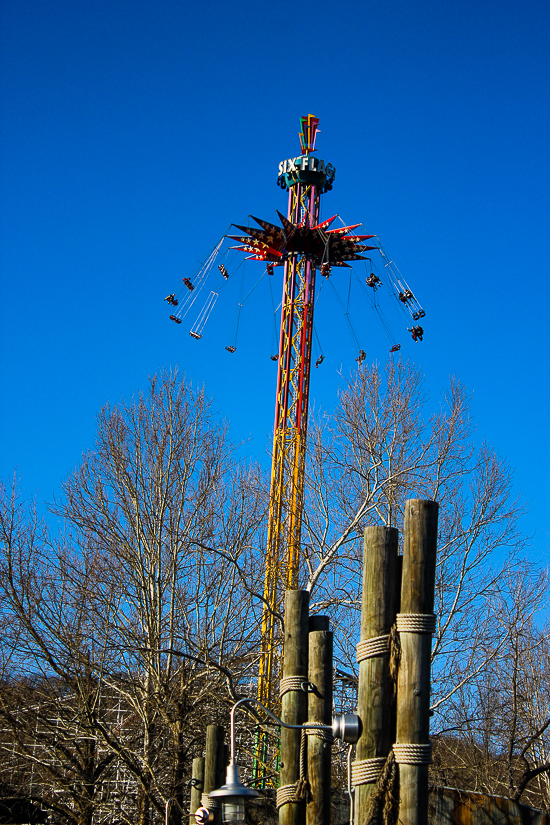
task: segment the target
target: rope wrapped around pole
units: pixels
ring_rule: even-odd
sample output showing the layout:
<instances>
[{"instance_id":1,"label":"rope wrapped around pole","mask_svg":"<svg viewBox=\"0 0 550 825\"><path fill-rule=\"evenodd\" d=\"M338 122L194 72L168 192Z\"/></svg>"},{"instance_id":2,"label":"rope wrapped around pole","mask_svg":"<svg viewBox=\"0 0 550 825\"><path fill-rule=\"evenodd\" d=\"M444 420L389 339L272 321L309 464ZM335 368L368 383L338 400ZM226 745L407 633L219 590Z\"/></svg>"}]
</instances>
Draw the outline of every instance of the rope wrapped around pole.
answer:
<instances>
[{"instance_id":1,"label":"rope wrapped around pole","mask_svg":"<svg viewBox=\"0 0 550 825\"><path fill-rule=\"evenodd\" d=\"M307 797L307 782L305 788L301 780L297 780L299 781L296 783L279 787L276 792L276 802L277 810L287 804L300 802Z\"/></svg>"},{"instance_id":2,"label":"rope wrapped around pole","mask_svg":"<svg viewBox=\"0 0 550 825\"><path fill-rule=\"evenodd\" d=\"M434 634L436 627L436 617L434 613L426 614L398 613L396 617L396 626L399 633L403 632L425 634Z\"/></svg>"},{"instance_id":3,"label":"rope wrapped around pole","mask_svg":"<svg viewBox=\"0 0 550 825\"><path fill-rule=\"evenodd\" d=\"M386 634L361 641L357 644L356 649L357 662L360 662L370 658L386 655L390 652L390 634Z\"/></svg>"},{"instance_id":4,"label":"rope wrapped around pole","mask_svg":"<svg viewBox=\"0 0 550 825\"><path fill-rule=\"evenodd\" d=\"M351 778L352 786L356 787L365 784L376 783L378 779L386 761L386 757L374 757L367 759L353 762L351 766Z\"/></svg>"},{"instance_id":5,"label":"rope wrapped around pole","mask_svg":"<svg viewBox=\"0 0 550 825\"><path fill-rule=\"evenodd\" d=\"M283 805L291 803L299 802L300 800L296 798L296 783L293 784L285 785L279 787L276 792L276 801L277 809L281 808Z\"/></svg>"},{"instance_id":6,"label":"rope wrapped around pole","mask_svg":"<svg viewBox=\"0 0 550 825\"><path fill-rule=\"evenodd\" d=\"M314 736L320 739L325 742L330 743L334 742L334 737L331 731L323 729L322 723L308 722L309 728L304 731L307 736ZM319 728L317 729L310 727L318 724Z\"/></svg>"},{"instance_id":7,"label":"rope wrapped around pole","mask_svg":"<svg viewBox=\"0 0 550 825\"><path fill-rule=\"evenodd\" d=\"M201 797L201 806L206 808L210 810L213 810L221 808L221 799L214 797L214 798L207 794L203 793Z\"/></svg>"},{"instance_id":8,"label":"rope wrapped around pole","mask_svg":"<svg viewBox=\"0 0 550 825\"><path fill-rule=\"evenodd\" d=\"M393 749L395 760L398 764L419 765L429 765L432 761L432 743L422 744L412 744L394 743Z\"/></svg>"},{"instance_id":9,"label":"rope wrapped around pole","mask_svg":"<svg viewBox=\"0 0 550 825\"><path fill-rule=\"evenodd\" d=\"M279 698L281 698L287 693L292 691L307 692L308 680L302 676L289 676L281 679L279 689Z\"/></svg>"}]
</instances>

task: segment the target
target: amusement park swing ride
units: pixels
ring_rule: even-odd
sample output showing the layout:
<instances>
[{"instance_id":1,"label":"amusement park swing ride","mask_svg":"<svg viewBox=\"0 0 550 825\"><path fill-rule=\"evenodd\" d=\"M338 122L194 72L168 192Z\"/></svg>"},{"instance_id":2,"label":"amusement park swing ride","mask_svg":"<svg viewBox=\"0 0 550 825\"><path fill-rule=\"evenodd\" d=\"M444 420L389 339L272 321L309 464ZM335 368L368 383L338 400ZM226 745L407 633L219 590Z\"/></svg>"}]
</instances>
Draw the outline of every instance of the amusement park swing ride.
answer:
<instances>
[{"instance_id":1,"label":"amusement park swing ride","mask_svg":"<svg viewBox=\"0 0 550 825\"><path fill-rule=\"evenodd\" d=\"M297 586L300 561L300 542L303 507L309 388L315 333L313 324L315 306L324 283L332 285L345 270L354 277L382 323L390 342L390 353L397 353L402 347L393 336L380 306L379 295L384 294L410 319L408 331L415 343L422 341L424 332L420 322L425 312L415 295L383 248L376 234L354 234L363 224L344 225L338 215L320 222L321 195L333 189L336 168L314 154L319 120L311 114L301 118L300 155L279 163L277 186L288 193L287 217L277 210L280 225L252 216L256 226L233 225L241 234L226 234L192 277L185 277L180 291L169 294L165 299L173 309L170 319L178 325L192 312L193 321L188 334L200 342L221 291L233 275L229 255L232 250L247 253L246 259L263 264L260 280L266 277L271 285L278 273L282 273L282 296L279 308L280 317L278 350L270 356L278 365L267 544L265 564L258 700L269 708L276 704L275 681L278 671L280 641L276 622L285 590ZM269 758L267 738L260 732L257 746L256 767L257 781L265 779ZM350 317L349 296L347 305L340 301L357 353L356 360L360 367L367 355L360 346ZM231 354L235 353L240 315L245 299L240 299L233 336L224 348ZM319 368L325 358L321 349L314 366ZM364 253L372 253L382 259L378 265ZM359 277L350 262L365 270ZM316 280L319 273L321 281L316 293Z\"/></svg>"}]
</instances>

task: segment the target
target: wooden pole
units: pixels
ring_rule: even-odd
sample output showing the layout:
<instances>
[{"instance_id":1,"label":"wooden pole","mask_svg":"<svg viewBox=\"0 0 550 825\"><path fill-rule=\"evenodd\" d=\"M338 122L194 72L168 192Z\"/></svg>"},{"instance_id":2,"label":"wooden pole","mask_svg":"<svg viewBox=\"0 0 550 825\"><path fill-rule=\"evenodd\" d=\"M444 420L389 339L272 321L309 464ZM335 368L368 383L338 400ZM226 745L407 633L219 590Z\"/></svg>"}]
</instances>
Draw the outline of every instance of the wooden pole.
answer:
<instances>
[{"instance_id":1,"label":"wooden pole","mask_svg":"<svg viewBox=\"0 0 550 825\"><path fill-rule=\"evenodd\" d=\"M218 725L208 725L207 730L205 757L204 780L204 794L209 795L211 791L215 790L225 783L225 770L224 759L225 755L224 740L225 732L223 727ZM221 807L214 807L214 800L212 800L208 806L214 813L214 825L221 825Z\"/></svg>"},{"instance_id":2,"label":"wooden pole","mask_svg":"<svg viewBox=\"0 0 550 825\"><path fill-rule=\"evenodd\" d=\"M332 721L332 711L333 633L329 630L329 616L311 616L310 620L308 681L315 686L315 691L308 694L308 722L313 722L330 725ZM311 735L307 736L307 755L308 777L311 793L306 806L306 825L330 825L331 819L331 744L324 735Z\"/></svg>"},{"instance_id":3,"label":"wooden pole","mask_svg":"<svg viewBox=\"0 0 550 825\"><path fill-rule=\"evenodd\" d=\"M364 535L363 579L360 642L366 642L388 634L395 620L397 591L396 584L398 565L398 529L380 526L366 527ZM393 693L389 675L389 644L381 642L381 654L364 659L359 663L358 714L362 721L362 733L357 743L354 772L359 773L363 766L356 764L368 760L387 757L393 744ZM355 823L363 823L370 797L376 782L376 772L374 767L371 781L360 784L355 780Z\"/></svg>"},{"instance_id":4,"label":"wooden pole","mask_svg":"<svg viewBox=\"0 0 550 825\"><path fill-rule=\"evenodd\" d=\"M190 816L189 821L190 825L196 825L194 815L196 811L201 805L201 799L204 788L205 757L198 757L193 759L192 768L192 782L191 789L190 812Z\"/></svg>"},{"instance_id":5,"label":"wooden pole","mask_svg":"<svg viewBox=\"0 0 550 825\"><path fill-rule=\"evenodd\" d=\"M430 501L413 499L406 501L401 606L397 622L401 645L401 656L398 679L397 734L394 750L399 766L400 807L399 816L401 825L428 825L428 796L431 632L428 619L417 619L420 631L404 630L407 624L412 626L405 614L418 614L426 617L433 614L438 516L438 503ZM405 757L406 749L400 754L398 745L422 746L410 750L411 755Z\"/></svg>"},{"instance_id":6,"label":"wooden pole","mask_svg":"<svg viewBox=\"0 0 550 825\"><path fill-rule=\"evenodd\" d=\"M293 676L297 679L296 683L308 680L309 591L287 589L285 596L283 667L283 680ZM301 731L289 730L282 727L280 750L281 758L279 802L285 794L293 795L291 785L296 785L300 777L300 757ZM308 692L293 689L283 693L281 718L286 724L302 725L307 721ZM305 800L279 804L279 825L305 825Z\"/></svg>"}]
</instances>

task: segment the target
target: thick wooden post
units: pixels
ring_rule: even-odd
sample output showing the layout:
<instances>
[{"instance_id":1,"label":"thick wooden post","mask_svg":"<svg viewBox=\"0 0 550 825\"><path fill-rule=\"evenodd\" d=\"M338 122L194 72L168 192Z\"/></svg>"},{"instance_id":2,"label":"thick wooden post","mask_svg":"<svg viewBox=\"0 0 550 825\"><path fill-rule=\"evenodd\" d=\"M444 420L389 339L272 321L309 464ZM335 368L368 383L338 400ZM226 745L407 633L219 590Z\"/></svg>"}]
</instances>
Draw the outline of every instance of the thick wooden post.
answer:
<instances>
[{"instance_id":1,"label":"thick wooden post","mask_svg":"<svg viewBox=\"0 0 550 825\"><path fill-rule=\"evenodd\" d=\"M316 689L308 695L308 721L328 725L332 723L332 697L333 687L332 683L333 663L333 635L329 628L329 616L311 616L310 620L309 645L309 661L308 680ZM308 777L311 793L306 806L306 825L330 825L331 819L331 742L327 739L326 732L316 736L310 732L307 739L307 755Z\"/></svg>"},{"instance_id":2,"label":"thick wooden post","mask_svg":"<svg viewBox=\"0 0 550 825\"><path fill-rule=\"evenodd\" d=\"M225 732L223 727L218 725L208 725L207 730L205 757L204 780L204 793L205 797L209 796L210 792L220 787L225 783L225 755L224 740ZM209 808L214 811L214 825L221 825L221 808L218 800L205 800Z\"/></svg>"},{"instance_id":3,"label":"thick wooden post","mask_svg":"<svg viewBox=\"0 0 550 825\"><path fill-rule=\"evenodd\" d=\"M204 791L204 783L205 761L205 757L198 757L193 759L192 768L192 782L191 789L190 812L190 816L189 821L190 825L196 825L194 814L201 804L201 798Z\"/></svg>"},{"instance_id":4,"label":"thick wooden post","mask_svg":"<svg viewBox=\"0 0 550 825\"><path fill-rule=\"evenodd\" d=\"M398 679L397 733L394 750L399 767L400 806L399 817L401 825L428 825L428 765L430 757L429 736L431 632L435 623L428 618L433 615L438 517L438 503L430 501L413 499L406 502L403 565L400 612L397 621L401 645L401 656ZM406 618L413 613L417 618Z\"/></svg>"},{"instance_id":5,"label":"thick wooden post","mask_svg":"<svg viewBox=\"0 0 550 825\"><path fill-rule=\"evenodd\" d=\"M381 637L387 637L395 620L397 595L396 580L398 569L398 529L380 526L366 527L364 534L363 584L362 593L361 632L360 636L364 654L358 646L359 672L358 699L358 714L362 721L362 732L356 747L356 761L353 767L353 783L355 787L355 823L362 823L366 814L370 796L375 786L379 771L392 746L394 729L393 692L389 675L389 638L373 641Z\"/></svg>"},{"instance_id":6,"label":"thick wooden post","mask_svg":"<svg viewBox=\"0 0 550 825\"><path fill-rule=\"evenodd\" d=\"M283 668L283 692L284 681L294 677L296 686L308 680L309 591L299 590L287 590L285 597ZM305 800L284 803L284 797L293 795L291 786L295 786L300 778L300 757L301 731L281 728L281 752L280 787L278 793L279 817L279 825L305 825ZM283 693L281 719L288 724L300 725L305 723L307 719L308 693L302 690L291 689Z\"/></svg>"}]
</instances>

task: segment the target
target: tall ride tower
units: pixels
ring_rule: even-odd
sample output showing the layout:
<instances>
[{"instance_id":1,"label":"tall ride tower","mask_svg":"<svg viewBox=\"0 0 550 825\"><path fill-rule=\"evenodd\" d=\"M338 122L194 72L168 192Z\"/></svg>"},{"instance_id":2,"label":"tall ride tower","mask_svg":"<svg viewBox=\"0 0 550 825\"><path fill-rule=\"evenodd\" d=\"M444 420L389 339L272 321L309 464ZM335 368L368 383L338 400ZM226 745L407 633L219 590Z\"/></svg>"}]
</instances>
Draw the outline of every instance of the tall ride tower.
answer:
<instances>
[{"instance_id":1,"label":"tall ride tower","mask_svg":"<svg viewBox=\"0 0 550 825\"><path fill-rule=\"evenodd\" d=\"M279 165L278 185L289 193L287 218L279 212L280 227L254 217L260 229L236 226L248 236L228 236L244 245L235 248L252 253L248 258L266 262L270 275L278 266L284 266L280 335L267 546L265 570L260 669L258 687L258 700L269 707L274 704L274 680L279 670L278 661L280 646L276 631L276 617L280 610L285 589L297 587L298 579L304 488L308 409L316 272L330 278L332 267L345 267L348 260L364 259L360 252L377 248L360 244L373 235L349 235L358 225L329 229L336 216L319 223L321 195L332 189L335 173L333 165L313 155L319 118L309 115L301 118L301 155L282 161ZM266 762L266 741L259 740L258 765Z\"/></svg>"}]
</instances>

